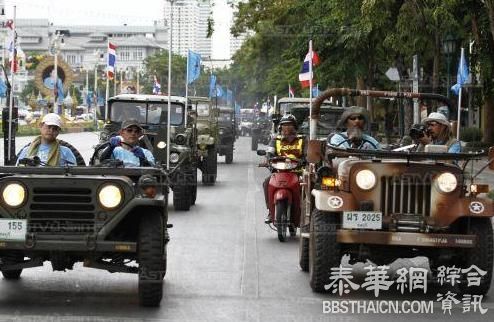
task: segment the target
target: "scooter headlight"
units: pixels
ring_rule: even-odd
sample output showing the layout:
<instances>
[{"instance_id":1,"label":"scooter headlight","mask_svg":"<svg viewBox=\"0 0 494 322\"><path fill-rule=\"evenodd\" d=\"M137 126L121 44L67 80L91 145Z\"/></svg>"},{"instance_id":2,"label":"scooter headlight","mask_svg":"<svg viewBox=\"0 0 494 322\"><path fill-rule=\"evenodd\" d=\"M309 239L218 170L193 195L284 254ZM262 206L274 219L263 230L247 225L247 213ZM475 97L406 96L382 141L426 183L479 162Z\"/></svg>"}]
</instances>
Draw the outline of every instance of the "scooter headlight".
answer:
<instances>
[{"instance_id":1,"label":"scooter headlight","mask_svg":"<svg viewBox=\"0 0 494 322\"><path fill-rule=\"evenodd\" d=\"M359 171L356 176L356 182L358 187L363 190L369 190L375 187L376 183L376 178L375 174L371 171L367 169L366 169Z\"/></svg>"},{"instance_id":2,"label":"scooter headlight","mask_svg":"<svg viewBox=\"0 0 494 322\"><path fill-rule=\"evenodd\" d=\"M449 172L445 172L438 176L436 180L438 187L440 191L445 193L449 193L455 190L457 186L457 179L455 175Z\"/></svg>"}]
</instances>

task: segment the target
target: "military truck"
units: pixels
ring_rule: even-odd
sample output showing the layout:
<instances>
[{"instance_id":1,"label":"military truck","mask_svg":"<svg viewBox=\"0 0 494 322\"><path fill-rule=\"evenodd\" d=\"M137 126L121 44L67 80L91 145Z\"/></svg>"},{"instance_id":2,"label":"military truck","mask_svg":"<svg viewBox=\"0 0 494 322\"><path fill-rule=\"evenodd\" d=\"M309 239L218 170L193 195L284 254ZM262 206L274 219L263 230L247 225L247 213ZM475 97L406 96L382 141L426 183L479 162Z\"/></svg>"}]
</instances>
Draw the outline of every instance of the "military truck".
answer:
<instances>
[{"instance_id":1,"label":"military truck","mask_svg":"<svg viewBox=\"0 0 494 322\"><path fill-rule=\"evenodd\" d=\"M238 129L241 136L247 136L251 135L251 131L253 126L253 124L255 117L255 109L249 108L242 108L244 109L240 109L240 115L238 125Z\"/></svg>"},{"instance_id":2,"label":"military truck","mask_svg":"<svg viewBox=\"0 0 494 322\"><path fill-rule=\"evenodd\" d=\"M199 160L199 167L202 172L202 181L204 185L215 185L217 174L217 145L219 141L218 128L218 110L212 106L211 100L206 97L189 97L192 110L194 110L197 116L197 149Z\"/></svg>"},{"instance_id":3,"label":"military truck","mask_svg":"<svg viewBox=\"0 0 494 322\"><path fill-rule=\"evenodd\" d=\"M152 152L157 163L163 166L167 164L167 152L165 148L167 144L168 96L159 95L122 94L108 99L108 118L100 135L100 142L104 145L111 136L117 135L122 121L130 118L137 119L144 130L144 136L140 139L141 145ZM195 124L194 118L189 118L185 125L186 105L185 97L171 96L171 102L170 120L169 173L170 185L173 191L173 205L176 210L189 210L191 205L195 204L197 193L197 171L198 163Z\"/></svg>"},{"instance_id":4,"label":"military truck","mask_svg":"<svg viewBox=\"0 0 494 322\"><path fill-rule=\"evenodd\" d=\"M321 104L326 98L344 96L367 96L375 98L420 99L437 100L451 107L449 99L437 94L366 91L346 89L329 89L316 99L313 106L311 124L311 138L308 149L308 160L310 164L304 175L303 207L301 224L304 228L301 235L299 260L302 270L309 271L310 285L315 292L323 292L330 281L331 268L340 266L342 254L350 255L350 263L367 259L379 265L387 264L398 258L421 256L428 256L433 276L437 276L439 267L460 267L465 273L461 277L459 287L464 294L487 294L491 283L493 263L493 235L491 218L494 214L494 202L482 194L488 191L488 186L477 181L478 174L468 171L470 163L488 153L446 153L447 146L427 145L425 152L343 149L326 145L325 141L318 140L316 136ZM469 285L465 279L468 272L475 274L472 264L481 271L478 285ZM489 160L485 165L493 169L494 148L488 152Z\"/></svg>"},{"instance_id":5,"label":"military truck","mask_svg":"<svg viewBox=\"0 0 494 322\"><path fill-rule=\"evenodd\" d=\"M221 156L225 155L225 160L226 164L231 164L233 161L233 156L235 137L236 139L235 116L234 109L229 107L218 107L219 111L218 121L219 127L219 137L218 154Z\"/></svg>"}]
</instances>

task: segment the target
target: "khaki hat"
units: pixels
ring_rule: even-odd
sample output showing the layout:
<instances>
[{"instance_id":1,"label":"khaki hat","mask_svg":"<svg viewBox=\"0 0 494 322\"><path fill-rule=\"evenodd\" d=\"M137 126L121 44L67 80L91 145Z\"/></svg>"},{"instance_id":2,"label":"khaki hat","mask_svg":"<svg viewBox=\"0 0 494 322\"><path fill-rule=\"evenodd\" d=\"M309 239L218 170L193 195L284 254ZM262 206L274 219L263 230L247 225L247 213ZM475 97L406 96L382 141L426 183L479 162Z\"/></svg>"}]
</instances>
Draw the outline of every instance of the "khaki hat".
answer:
<instances>
[{"instance_id":1,"label":"khaki hat","mask_svg":"<svg viewBox=\"0 0 494 322\"><path fill-rule=\"evenodd\" d=\"M367 125L368 123L369 118L368 111L363 107L355 106L351 106L353 107L346 108L342 114L339 121L337 125L338 128L346 128L346 123L348 119L352 116L357 115L361 115L364 119L365 124Z\"/></svg>"},{"instance_id":2,"label":"khaki hat","mask_svg":"<svg viewBox=\"0 0 494 322\"><path fill-rule=\"evenodd\" d=\"M130 119L123 121L121 125L121 129L126 129L130 127L134 126L138 128L142 131L143 129L142 127L136 119Z\"/></svg>"},{"instance_id":3,"label":"khaki hat","mask_svg":"<svg viewBox=\"0 0 494 322\"><path fill-rule=\"evenodd\" d=\"M434 121L440 124L444 125L448 127L452 127L450 123L444 114L439 112L431 112L427 118L423 119L422 123L426 124Z\"/></svg>"},{"instance_id":4,"label":"khaki hat","mask_svg":"<svg viewBox=\"0 0 494 322\"><path fill-rule=\"evenodd\" d=\"M54 126L61 128L61 120L60 116L54 113L48 113L42 118L41 123L44 124Z\"/></svg>"}]
</instances>

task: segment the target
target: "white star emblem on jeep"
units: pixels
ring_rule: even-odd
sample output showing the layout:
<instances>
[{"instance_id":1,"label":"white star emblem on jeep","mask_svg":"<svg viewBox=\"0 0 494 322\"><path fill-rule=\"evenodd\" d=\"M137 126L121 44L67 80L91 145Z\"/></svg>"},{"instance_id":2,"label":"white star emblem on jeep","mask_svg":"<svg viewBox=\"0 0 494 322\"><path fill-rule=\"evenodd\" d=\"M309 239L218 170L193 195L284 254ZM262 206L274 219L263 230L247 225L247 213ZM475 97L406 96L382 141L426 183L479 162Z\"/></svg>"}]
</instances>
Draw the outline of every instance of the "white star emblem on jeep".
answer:
<instances>
[{"instance_id":1,"label":"white star emblem on jeep","mask_svg":"<svg viewBox=\"0 0 494 322\"><path fill-rule=\"evenodd\" d=\"M330 198L329 196L328 202L329 206L333 208L338 208L342 207L343 203L343 201L341 197L337 196L331 196Z\"/></svg>"},{"instance_id":2,"label":"white star emblem on jeep","mask_svg":"<svg viewBox=\"0 0 494 322\"><path fill-rule=\"evenodd\" d=\"M472 201L469 206L470 211L473 213L478 214L483 212L484 210L484 205L480 202L476 201Z\"/></svg>"}]
</instances>

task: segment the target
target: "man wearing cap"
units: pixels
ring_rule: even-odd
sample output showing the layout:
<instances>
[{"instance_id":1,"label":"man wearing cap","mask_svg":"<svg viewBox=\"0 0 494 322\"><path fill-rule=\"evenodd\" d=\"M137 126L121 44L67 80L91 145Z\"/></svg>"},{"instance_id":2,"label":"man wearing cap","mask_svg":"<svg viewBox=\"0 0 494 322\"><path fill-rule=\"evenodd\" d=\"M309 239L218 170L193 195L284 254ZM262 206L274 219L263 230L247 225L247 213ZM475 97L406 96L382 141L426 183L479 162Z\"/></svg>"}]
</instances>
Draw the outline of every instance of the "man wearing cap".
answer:
<instances>
[{"instance_id":1,"label":"man wearing cap","mask_svg":"<svg viewBox=\"0 0 494 322\"><path fill-rule=\"evenodd\" d=\"M368 122L367 111L361 107L354 106L347 109L342 113L340 120L338 124L338 128L345 128L346 131L338 133L333 133L328 136L328 144L335 147L344 148L351 148L369 150L375 150L380 149L380 144L371 136L364 133L363 132Z\"/></svg>"},{"instance_id":2,"label":"man wearing cap","mask_svg":"<svg viewBox=\"0 0 494 322\"><path fill-rule=\"evenodd\" d=\"M125 167L154 166L155 162L154 157L150 151L141 147L138 145L139 139L142 136L143 130L139 123L136 119L128 119L122 123L119 135L110 139L110 149L112 149L111 158L123 161Z\"/></svg>"},{"instance_id":3,"label":"man wearing cap","mask_svg":"<svg viewBox=\"0 0 494 322\"><path fill-rule=\"evenodd\" d=\"M23 148L20 152L17 160L17 164L22 158L31 158L35 156L39 157L42 165L55 166L76 165L76 158L72 151L67 147L60 145L59 141L57 138L61 128L61 119L56 113L49 113L42 118L40 128L40 136L36 137L29 145Z\"/></svg>"},{"instance_id":4,"label":"man wearing cap","mask_svg":"<svg viewBox=\"0 0 494 322\"><path fill-rule=\"evenodd\" d=\"M451 125L447 118L443 113L437 112L431 112L428 117L423 120L423 122L427 127L427 131L430 135L432 140L431 144L438 145L446 145L448 148L448 153L461 153L461 146L459 141L452 137L451 132Z\"/></svg>"}]
</instances>

